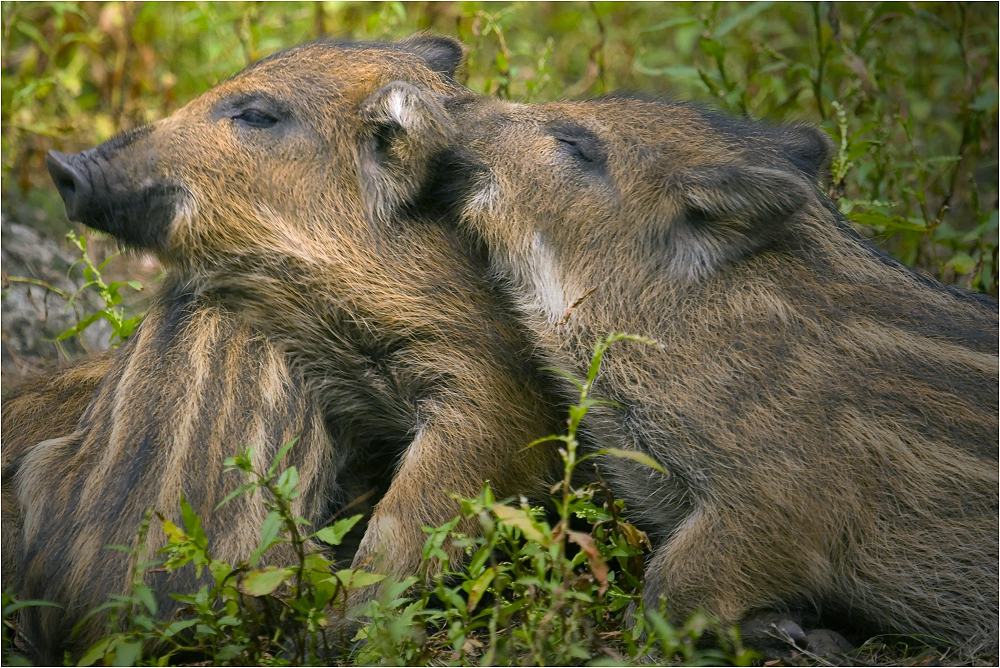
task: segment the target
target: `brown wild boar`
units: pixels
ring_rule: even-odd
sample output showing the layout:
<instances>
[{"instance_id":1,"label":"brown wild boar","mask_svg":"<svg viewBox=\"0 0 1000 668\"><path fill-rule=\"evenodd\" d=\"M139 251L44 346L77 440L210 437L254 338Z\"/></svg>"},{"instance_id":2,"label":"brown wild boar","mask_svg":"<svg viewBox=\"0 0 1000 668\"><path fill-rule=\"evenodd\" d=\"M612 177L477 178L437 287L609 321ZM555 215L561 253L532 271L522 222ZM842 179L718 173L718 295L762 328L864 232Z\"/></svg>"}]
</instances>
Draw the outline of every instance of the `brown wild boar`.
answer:
<instances>
[{"instance_id":1,"label":"brown wild boar","mask_svg":"<svg viewBox=\"0 0 1000 668\"><path fill-rule=\"evenodd\" d=\"M742 622L748 641L763 647L771 620L789 616L781 630L803 643L806 611L867 631L915 634L958 649L963 657L998 652L998 311L996 301L936 283L893 260L854 232L816 185L832 150L824 134L804 126L776 127L710 114L692 106L619 97L531 106L467 96L442 97L399 81L378 92L365 106L372 125L392 129L389 146L362 155L369 209L386 234L409 227L405 216L448 201L466 234L489 249L492 277L507 287L546 364L585 377L595 338L616 331L654 337L663 347L623 343L606 354L597 386L613 404L585 425L593 442L640 450L664 465L669 477L625 460L607 462L635 521L655 539L643 596L655 610L661 598L676 621L700 607L725 623ZM417 159L392 150L393 142L417 143L433 146L452 138L449 150ZM455 123L436 138L429 137L447 112ZM819 632L808 639L819 647L833 635Z\"/></svg>"},{"instance_id":2,"label":"brown wild boar","mask_svg":"<svg viewBox=\"0 0 1000 668\"><path fill-rule=\"evenodd\" d=\"M543 493L560 468L553 448L522 451L525 442L560 429L560 409L549 401L514 314L484 279L486 256L461 244L455 232L430 221L387 239L365 219L358 174L358 148L384 142L363 123L357 108L372 93L391 81L405 79L446 95L459 90L451 78L463 56L461 45L443 38L417 37L395 45L314 43L273 55L212 89L170 117L78 155L48 154L49 169L72 218L110 233L125 244L153 251L167 267L181 294L224 310L232 334L219 334L216 349L182 345L180 352L208 360L215 354L286 367L303 389L286 395L308 403L288 411L296 420L320 416L331 443L327 460L315 444L299 454L311 458L316 506L304 502L305 517L315 521L324 489L332 489L339 469L392 481L374 512L354 561L355 566L400 577L418 573L424 537L421 526L445 523L458 511L446 492L475 495L488 478L499 495ZM99 548L107 542L128 542L118 522L132 530L151 492L161 513L175 509L179 493L204 483L184 479L199 456L210 479L218 469L219 445L197 455L198 439L150 449L149 458L133 456L145 446L128 432L110 446L62 439L34 448L17 473L25 551L16 572L19 596L72 601L72 613L35 629L35 638L55 642L85 606L121 586L126 564L108 561ZM135 338L136 355L156 355L158 325L145 322ZM103 563L107 574L94 590L77 586L87 567ZM222 534L237 553L251 542L241 530ZM259 350L222 345L241 331ZM105 382L121 384L130 381L129 361ZM156 408L141 394L131 399L129 411ZM119 407L93 404L88 414L118 415ZM215 481L201 491L208 504L219 497ZM229 382L207 366L203 382ZM279 448L288 422L281 422L272 444ZM233 379L235 383L255 380L254 372ZM199 324L191 336L212 335ZM108 393L120 402L133 395ZM100 501L109 488L116 499ZM250 407L269 400L267 392Z\"/></svg>"}]
</instances>

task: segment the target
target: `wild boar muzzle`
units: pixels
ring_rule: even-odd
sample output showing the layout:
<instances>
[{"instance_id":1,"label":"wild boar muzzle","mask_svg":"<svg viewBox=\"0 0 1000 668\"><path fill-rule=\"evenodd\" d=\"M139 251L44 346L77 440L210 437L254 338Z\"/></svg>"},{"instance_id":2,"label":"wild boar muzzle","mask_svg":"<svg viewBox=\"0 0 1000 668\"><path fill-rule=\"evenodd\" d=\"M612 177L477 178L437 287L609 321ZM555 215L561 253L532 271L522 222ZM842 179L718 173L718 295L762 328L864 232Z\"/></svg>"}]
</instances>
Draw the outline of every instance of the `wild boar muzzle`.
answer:
<instances>
[{"instance_id":1,"label":"wild boar muzzle","mask_svg":"<svg viewBox=\"0 0 1000 668\"><path fill-rule=\"evenodd\" d=\"M155 249L163 245L170 224L174 217L182 190L176 185L158 181L148 177L155 162L155 155L152 150L135 152L145 164L134 165L125 163L119 159L118 152L150 131L144 128L111 140L93 149L76 154L66 154L53 150L46 154L46 163L50 174L65 204L68 218L113 235L128 245L146 249Z\"/></svg>"}]
</instances>

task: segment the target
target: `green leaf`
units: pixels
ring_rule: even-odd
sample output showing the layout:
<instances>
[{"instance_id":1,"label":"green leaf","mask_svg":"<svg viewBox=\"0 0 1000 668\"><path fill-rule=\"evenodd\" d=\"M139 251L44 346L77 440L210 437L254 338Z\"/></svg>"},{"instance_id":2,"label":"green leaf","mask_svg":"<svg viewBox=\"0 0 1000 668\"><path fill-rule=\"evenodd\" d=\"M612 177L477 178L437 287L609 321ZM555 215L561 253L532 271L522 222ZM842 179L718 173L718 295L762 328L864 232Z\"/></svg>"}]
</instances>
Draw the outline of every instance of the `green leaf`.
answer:
<instances>
[{"instance_id":1,"label":"green leaf","mask_svg":"<svg viewBox=\"0 0 1000 668\"><path fill-rule=\"evenodd\" d=\"M298 474L296 466L290 466L282 472L278 479L275 488L278 495L283 498L288 498L291 494L295 486L298 482Z\"/></svg>"},{"instance_id":2,"label":"green leaf","mask_svg":"<svg viewBox=\"0 0 1000 668\"><path fill-rule=\"evenodd\" d=\"M871 211L853 212L848 215L849 219L861 225L880 226L887 228L887 230L902 230L922 232L927 232L927 226L896 216L890 216L877 211Z\"/></svg>"},{"instance_id":3,"label":"green leaf","mask_svg":"<svg viewBox=\"0 0 1000 668\"><path fill-rule=\"evenodd\" d=\"M112 666L135 666L141 656L142 646L142 640L133 640L126 642L120 642L115 649L115 656L112 662Z\"/></svg>"},{"instance_id":4,"label":"green leaf","mask_svg":"<svg viewBox=\"0 0 1000 668\"><path fill-rule=\"evenodd\" d=\"M134 591L135 596L139 599L150 613L150 614L155 615L157 611L157 604L152 592L147 586L140 584L135 586Z\"/></svg>"},{"instance_id":5,"label":"green leaf","mask_svg":"<svg viewBox=\"0 0 1000 668\"><path fill-rule=\"evenodd\" d=\"M81 667L90 666L110 653L118 644L122 640L122 636L118 635L113 635L99 640L87 650L76 665Z\"/></svg>"},{"instance_id":6,"label":"green leaf","mask_svg":"<svg viewBox=\"0 0 1000 668\"><path fill-rule=\"evenodd\" d=\"M313 536L324 542L331 545L339 545L348 532L361 520L363 516L359 514L336 522L332 526L321 529Z\"/></svg>"},{"instance_id":7,"label":"green leaf","mask_svg":"<svg viewBox=\"0 0 1000 668\"><path fill-rule=\"evenodd\" d=\"M134 318L123 320L117 332L119 338L123 340L127 338L133 333L135 329L142 321L142 316L138 316Z\"/></svg>"},{"instance_id":8,"label":"green leaf","mask_svg":"<svg viewBox=\"0 0 1000 668\"><path fill-rule=\"evenodd\" d=\"M520 611L523 608L529 603L528 597L522 597L514 600L512 603L502 606L502 611L503 615L508 617L516 612Z\"/></svg>"},{"instance_id":9,"label":"green leaf","mask_svg":"<svg viewBox=\"0 0 1000 668\"><path fill-rule=\"evenodd\" d=\"M682 82L693 82L700 81L700 76L697 68L687 65L674 65L662 68L653 68L647 67L636 61L633 67L638 72L652 76L665 76L675 81Z\"/></svg>"},{"instance_id":10,"label":"green leaf","mask_svg":"<svg viewBox=\"0 0 1000 668\"><path fill-rule=\"evenodd\" d=\"M23 21L18 21L16 25L17 29L37 43L40 49L47 54L49 53L49 44L48 42L42 33L36 26L29 22Z\"/></svg>"},{"instance_id":11,"label":"green leaf","mask_svg":"<svg viewBox=\"0 0 1000 668\"><path fill-rule=\"evenodd\" d=\"M698 25L700 22L696 17L677 17L663 21L641 30L642 33L651 32L673 27L681 27L694 25Z\"/></svg>"},{"instance_id":12,"label":"green leaf","mask_svg":"<svg viewBox=\"0 0 1000 668\"><path fill-rule=\"evenodd\" d=\"M200 525L200 517L195 513L183 494L182 493L180 503L182 517L185 527L186 533L199 547L204 548L207 546L207 539L205 534Z\"/></svg>"},{"instance_id":13,"label":"green leaf","mask_svg":"<svg viewBox=\"0 0 1000 668\"><path fill-rule=\"evenodd\" d=\"M705 37L701 37L699 41L699 46L703 53L715 59L720 63L724 60L726 53L725 47L719 42L713 39Z\"/></svg>"},{"instance_id":14,"label":"green leaf","mask_svg":"<svg viewBox=\"0 0 1000 668\"><path fill-rule=\"evenodd\" d=\"M112 254L100 264L97 268L98 272L102 272L110 262L120 254L120 251ZM120 283L116 283L115 286L121 285Z\"/></svg>"},{"instance_id":15,"label":"green leaf","mask_svg":"<svg viewBox=\"0 0 1000 668\"><path fill-rule=\"evenodd\" d=\"M187 620L182 620L171 623L163 633L163 637L171 637L184 630L198 623L198 619L189 619Z\"/></svg>"},{"instance_id":16,"label":"green leaf","mask_svg":"<svg viewBox=\"0 0 1000 668\"><path fill-rule=\"evenodd\" d=\"M468 568L470 575L475 576L482 568L492 552L491 545L485 544L479 548L479 549L470 561Z\"/></svg>"},{"instance_id":17,"label":"green leaf","mask_svg":"<svg viewBox=\"0 0 1000 668\"><path fill-rule=\"evenodd\" d=\"M467 610L471 614L475 609L482 596L487 590L490 584L496 575L496 569L492 568L484 571L474 583L472 586L467 599Z\"/></svg>"},{"instance_id":18,"label":"green leaf","mask_svg":"<svg viewBox=\"0 0 1000 668\"><path fill-rule=\"evenodd\" d=\"M870 140L864 140L852 143L848 152L847 159L851 163L858 158L871 152L871 147L878 145L878 142Z\"/></svg>"},{"instance_id":19,"label":"green leaf","mask_svg":"<svg viewBox=\"0 0 1000 668\"><path fill-rule=\"evenodd\" d=\"M344 569L336 572L330 579L334 579L340 582L341 586L345 587L360 588L375 584L383 580L387 576L379 574L374 574L359 570Z\"/></svg>"},{"instance_id":20,"label":"green leaf","mask_svg":"<svg viewBox=\"0 0 1000 668\"><path fill-rule=\"evenodd\" d=\"M952 267L956 274L967 274L972 272L975 268L977 263L975 259L963 252L958 252L946 263Z\"/></svg>"},{"instance_id":21,"label":"green leaf","mask_svg":"<svg viewBox=\"0 0 1000 668\"><path fill-rule=\"evenodd\" d=\"M505 524L519 529L524 537L545 547L549 546L552 542L550 538L543 534L536 525L535 521L523 510L500 504L492 506L492 510L499 520Z\"/></svg>"},{"instance_id":22,"label":"green leaf","mask_svg":"<svg viewBox=\"0 0 1000 668\"><path fill-rule=\"evenodd\" d=\"M261 529L261 542L251 555L250 560L250 565L255 566L259 561L263 553L273 544L282 524L282 519L280 514L276 511L272 511L266 516Z\"/></svg>"},{"instance_id":23,"label":"green leaf","mask_svg":"<svg viewBox=\"0 0 1000 668\"><path fill-rule=\"evenodd\" d=\"M874 122L865 123L865 124L848 138L849 143L852 143L860 137L869 132L879 127L879 124Z\"/></svg>"},{"instance_id":24,"label":"green leaf","mask_svg":"<svg viewBox=\"0 0 1000 668\"><path fill-rule=\"evenodd\" d=\"M109 601L94 608L87 612L76 624L71 631L71 635L77 634L84 625L88 619L106 610L113 609L119 609L123 607L121 603L116 601Z\"/></svg>"},{"instance_id":25,"label":"green leaf","mask_svg":"<svg viewBox=\"0 0 1000 668\"><path fill-rule=\"evenodd\" d=\"M257 483L250 482L242 485L226 496L214 509L217 510L234 498L248 490L253 489L257 487Z\"/></svg>"},{"instance_id":26,"label":"green leaf","mask_svg":"<svg viewBox=\"0 0 1000 668\"><path fill-rule=\"evenodd\" d=\"M560 369L552 367L541 367L541 370L555 373L569 380L576 386L579 391L583 391L583 385L570 373Z\"/></svg>"},{"instance_id":27,"label":"green leaf","mask_svg":"<svg viewBox=\"0 0 1000 668\"><path fill-rule=\"evenodd\" d=\"M182 543L190 539L184 531L168 520L163 519L161 523L164 532L167 536L170 544ZM160 552L165 551L161 549Z\"/></svg>"},{"instance_id":28,"label":"green leaf","mask_svg":"<svg viewBox=\"0 0 1000 668\"><path fill-rule=\"evenodd\" d=\"M59 334L54 340L56 341L60 341L80 333L103 316L103 312L99 312L90 315L81 320L73 327Z\"/></svg>"},{"instance_id":29,"label":"green leaf","mask_svg":"<svg viewBox=\"0 0 1000 668\"><path fill-rule=\"evenodd\" d=\"M501 72L505 72L509 70L509 64L508 60L506 56L503 52L498 52L495 59L497 67Z\"/></svg>"},{"instance_id":30,"label":"green leaf","mask_svg":"<svg viewBox=\"0 0 1000 668\"><path fill-rule=\"evenodd\" d=\"M609 455L618 458L623 458L630 459L637 462L654 469L665 475L670 476L669 472L660 464L646 454L640 452L620 449L616 448L607 448L586 456L586 458L601 455Z\"/></svg>"},{"instance_id":31,"label":"green leaf","mask_svg":"<svg viewBox=\"0 0 1000 668\"><path fill-rule=\"evenodd\" d=\"M970 106L971 109L984 112L998 106L998 90L987 90L980 94Z\"/></svg>"},{"instance_id":32,"label":"green leaf","mask_svg":"<svg viewBox=\"0 0 1000 668\"><path fill-rule=\"evenodd\" d=\"M294 570L290 568L283 568L270 567L261 571L254 571L247 574L243 579L242 586L248 594L255 596L262 596L270 594L283 582L294 574Z\"/></svg>"},{"instance_id":33,"label":"green leaf","mask_svg":"<svg viewBox=\"0 0 1000 668\"><path fill-rule=\"evenodd\" d=\"M771 1L753 2L748 6L734 14L719 24L714 31L714 37L722 37L734 28L747 21L753 18L762 12L768 9L776 3Z\"/></svg>"},{"instance_id":34,"label":"green leaf","mask_svg":"<svg viewBox=\"0 0 1000 668\"><path fill-rule=\"evenodd\" d=\"M276 471L278 466L291 448L299 439L299 437L295 437L281 448L276 455L271 465L268 470L268 477L273 476Z\"/></svg>"},{"instance_id":35,"label":"green leaf","mask_svg":"<svg viewBox=\"0 0 1000 668\"><path fill-rule=\"evenodd\" d=\"M25 607L44 606L60 608L65 607L59 604L42 600L26 600L24 601L18 601L7 605L3 607L2 616L5 618L17 611Z\"/></svg>"},{"instance_id":36,"label":"green leaf","mask_svg":"<svg viewBox=\"0 0 1000 668\"><path fill-rule=\"evenodd\" d=\"M573 11L563 11L556 15L551 22L551 27L553 31L566 32L576 30L582 20L582 16L579 12Z\"/></svg>"},{"instance_id":37,"label":"green leaf","mask_svg":"<svg viewBox=\"0 0 1000 668\"><path fill-rule=\"evenodd\" d=\"M227 645L217 652L214 657L214 663L229 661L236 657L241 652L246 649L246 645Z\"/></svg>"}]
</instances>

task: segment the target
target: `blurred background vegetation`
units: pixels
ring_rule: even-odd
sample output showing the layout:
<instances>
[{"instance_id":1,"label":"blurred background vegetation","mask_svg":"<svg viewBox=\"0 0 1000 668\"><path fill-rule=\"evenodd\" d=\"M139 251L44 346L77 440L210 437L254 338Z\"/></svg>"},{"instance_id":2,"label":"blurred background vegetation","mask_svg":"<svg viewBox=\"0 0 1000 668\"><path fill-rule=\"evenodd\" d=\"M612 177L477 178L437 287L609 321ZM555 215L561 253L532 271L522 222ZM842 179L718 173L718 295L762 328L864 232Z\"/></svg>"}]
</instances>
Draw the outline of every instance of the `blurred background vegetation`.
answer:
<instances>
[{"instance_id":1,"label":"blurred background vegetation","mask_svg":"<svg viewBox=\"0 0 1000 668\"><path fill-rule=\"evenodd\" d=\"M456 36L471 48L467 85L477 91L528 102L594 95L621 89L700 101L741 114L822 125L839 146L829 192L863 231L902 260L948 282L997 295L997 249L998 11L995 3L668 3L286 2L2 2L2 188L4 213L28 224L66 224L60 203L43 165L46 150L76 151L96 145L123 129L164 117L215 83L271 52L325 35L361 39L395 39L422 29Z\"/></svg>"}]
</instances>

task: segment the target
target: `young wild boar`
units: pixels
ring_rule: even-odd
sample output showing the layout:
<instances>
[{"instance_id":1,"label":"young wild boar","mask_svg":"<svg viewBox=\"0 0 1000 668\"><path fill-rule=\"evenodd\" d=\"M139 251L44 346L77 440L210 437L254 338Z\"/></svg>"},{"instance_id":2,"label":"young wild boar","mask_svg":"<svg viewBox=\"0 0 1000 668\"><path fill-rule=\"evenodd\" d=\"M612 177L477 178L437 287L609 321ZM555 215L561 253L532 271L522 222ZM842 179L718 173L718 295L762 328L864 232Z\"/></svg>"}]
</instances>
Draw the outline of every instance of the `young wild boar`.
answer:
<instances>
[{"instance_id":1,"label":"young wild boar","mask_svg":"<svg viewBox=\"0 0 1000 668\"><path fill-rule=\"evenodd\" d=\"M450 201L464 231L489 249L491 272L509 291L546 364L585 377L595 338L617 331L654 337L663 347L621 343L606 354L597 386L614 405L591 417L588 436L599 444L639 449L663 464L669 477L625 460L607 462L636 522L655 539L644 591L647 606L657 609L661 596L675 621L701 607L724 623L742 622L749 641L763 647L771 620L809 611L858 629L920 635L960 650L963 656L998 652L998 310L995 300L941 285L903 266L858 236L816 186L829 158L829 142L820 132L803 127L776 128L704 112L691 106L617 97L585 102L527 106L467 96L441 97L400 82L382 89L365 106L372 123L391 130L389 147L362 155L362 169L368 184L369 209L385 229L408 227L392 217ZM417 160L411 176L392 142L416 142L432 145L452 136L451 150ZM435 141L427 137L447 111L456 123ZM805 643L801 627L790 621L779 630Z\"/></svg>"},{"instance_id":2,"label":"young wild boar","mask_svg":"<svg viewBox=\"0 0 1000 668\"><path fill-rule=\"evenodd\" d=\"M483 278L486 256L465 249L455 234L431 221L387 238L365 219L359 183L358 149L381 141L363 124L357 107L387 82L404 79L446 95L459 90L451 78L464 53L457 42L420 36L395 45L315 43L275 54L209 91L167 119L77 155L48 154L49 169L65 201L69 217L114 235L124 244L152 250L168 268L181 293L224 310L232 328L261 336L260 350L218 349L253 364L277 364L273 349L313 401L333 445L328 460L314 462L313 490L331 489L339 468L362 478L381 475L388 488L375 510L353 565L400 578L419 572L425 525L440 525L458 512L447 492L475 495L488 479L499 495L543 493L559 465L553 448L522 450L525 442L560 429L560 409L546 400L525 339L512 314ZM57 600L71 590L96 602L100 597L77 583L88 562L108 560L99 550L111 522L136 523L135 518L119 519L115 500L101 501L101 487L110 486L116 499L139 498L150 485L160 511L174 509L186 475L184 454L200 444L191 439L181 449L150 450L157 463L132 457L144 444L123 433L120 446L92 450L87 471L53 480L42 471L63 470L77 443L55 441L34 450L18 475L27 560L44 558L48 571L30 564L18 569L19 595ZM139 333L133 346L154 355L158 337ZM127 364L106 382L121 384L131 380ZM45 512L48 525L31 532L28 520ZM133 399L134 410L156 409L141 393ZM204 382L229 382L205 366ZM124 565L108 561L107 572L124 576ZM80 525L92 505L105 515L91 514L86 532ZM213 501L219 497L215 482L202 492ZM242 547L242 533L225 535ZM211 477L219 464L211 459L206 470ZM313 416L293 405L290 415ZM80 511L65 505L78 496ZM305 506L308 520L323 519ZM205 356L199 344L190 353ZM47 626L40 637L53 638Z\"/></svg>"}]
</instances>

